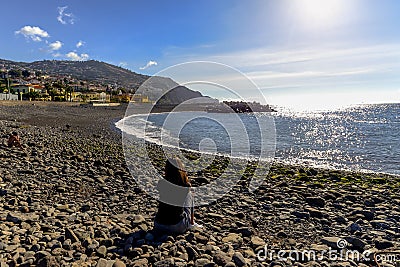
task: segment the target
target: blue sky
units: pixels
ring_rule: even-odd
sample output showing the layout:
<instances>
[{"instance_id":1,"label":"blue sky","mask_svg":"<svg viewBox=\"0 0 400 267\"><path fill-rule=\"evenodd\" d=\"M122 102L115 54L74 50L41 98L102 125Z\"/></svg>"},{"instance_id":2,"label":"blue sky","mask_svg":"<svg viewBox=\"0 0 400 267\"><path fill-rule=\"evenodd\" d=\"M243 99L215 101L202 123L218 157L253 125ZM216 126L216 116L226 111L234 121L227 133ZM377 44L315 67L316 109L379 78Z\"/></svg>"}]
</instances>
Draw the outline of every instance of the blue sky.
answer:
<instances>
[{"instance_id":1,"label":"blue sky","mask_svg":"<svg viewBox=\"0 0 400 267\"><path fill-rule=\"evenodd\" d=\"M94 59L119 65L140 73L154 74L172 65L184 62L199 60L213 61L229 65L244 73L257 84L270 103L283 105L311 106L316 103L322 107L333 104L341 104L383 102L400 102L400 1L390 0L251 0L186 1L182 0L162 1L137 1L69 0L27 1L15 0L3 5L0 32L0 58L21 61L32 61L46 59L57 59L80 60ZM215 96L224 98L215 91Z\"/></svg>"}]
</instances>

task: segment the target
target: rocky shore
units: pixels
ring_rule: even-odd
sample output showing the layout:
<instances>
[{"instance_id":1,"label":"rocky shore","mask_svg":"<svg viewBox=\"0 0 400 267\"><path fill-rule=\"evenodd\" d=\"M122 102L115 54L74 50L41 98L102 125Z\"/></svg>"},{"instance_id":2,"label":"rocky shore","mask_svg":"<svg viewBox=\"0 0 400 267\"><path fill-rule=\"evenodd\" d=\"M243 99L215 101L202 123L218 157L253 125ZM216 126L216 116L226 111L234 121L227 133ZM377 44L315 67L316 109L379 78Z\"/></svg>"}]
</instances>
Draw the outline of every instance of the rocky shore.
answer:
<instances>
[{"instance_id":1,"label":"rocky shore","mask_svg":"<svg viewBox=\"0 0 400 267\"><path fill-rule=\"evenodd\" d=\"M253 193L248 193L247 186L253 163L249 164L248 170L238 184L225 197L210 205L196 208L196 220L205 227L181 235L173 236L159 236L152 231L157 202L137 187L126 166L121 143L121 135L110 127L113 121L124 116L125 107L82 107L71 104L39 103L5 103L0 104L0 135L2 139L0 152L0 266L108 266L112 267L131 266L378 266L374 259L386 252L394 254L400 251L400 178L392 176L317 169L304 166L273 165L261 188ZM15 130L20 134L24 149L5 147L7 135ZM336 255L348 251L367 256L358 260L350 257L336 258L326 253L336 250ZM320 257L313 257L312 253L303 253L304 257L296 258L293 252L313 251ZM396 266L393 260L379 266ZM162 167L162 158L155 158L154 162ZM196 183L198 177L191 175L191 179Z\"/></svg>"}]
</instances>

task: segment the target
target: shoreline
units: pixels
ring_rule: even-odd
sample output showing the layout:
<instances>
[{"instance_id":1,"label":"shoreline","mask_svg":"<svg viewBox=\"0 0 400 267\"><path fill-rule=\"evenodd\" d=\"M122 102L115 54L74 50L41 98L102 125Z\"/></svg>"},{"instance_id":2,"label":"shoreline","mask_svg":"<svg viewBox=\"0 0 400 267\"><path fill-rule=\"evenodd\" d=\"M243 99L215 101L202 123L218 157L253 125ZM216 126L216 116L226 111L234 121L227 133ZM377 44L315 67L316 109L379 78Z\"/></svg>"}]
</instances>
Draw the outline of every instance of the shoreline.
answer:
<instances>
[{"instance_id":1,"label":"shoreline","mask_svg":"<svg viewBox=\"0 0 400 267\"><path fill-rule=\"evenodd\" d=\"M323 165L314 164L314 163L303 160L303 162L290 162L274 157L271 162L271 166L275 164L288 166L288 167L292 166L296 168L302 167L319 169L321 170L340 171L352 173L358 174L356 173L375 175L384 175L391 176L399 178L400 174L389 173L382 171L379 172L367 169L352 169L348 167L344 166L340 168L335 167L331 165L327 167L327 164ZM233 157L229 155L221 153L217 153L216 156L221 157L233 158L242 160L253 161L261 161L254 157L245 158L247 157L233 156ZM127 118L125 117L118 120L115 120L115 122L112 126L113 131L114 130L123 136L123 132L116 124L121 121ZM213 153L202 152L192 149L188 149L180 148L181 151L185 151L191 153L198 153L202 154L213 155ZM159 146L163 146L163 145L154 141L149 140L145 140L145 142L151 143ZM147 115L149 114L131 114L131 116L140 116ZM159 114L166 114L171 112L166 111L164 112L153 112ZM190 112L189 110L184 112ZM192 112L198 112L197 110ZM262 161L266 161L268 160L260 160Z\"/></svg>"},{"instance_id":2,"label":"shoreline","mask_svg":"<svg viewBox=\"0 0 400 267\"><path fill-rule=\"evenodd\" d=\"M0 261L10 266L131 266L345 266L355 265L350 260L314 259L299 261L257 260L257 254L265 245L284 250L299 250L312 249L320 252L330 248L337 249L337 241L345 239L349 250L378 252L400 250L400 178L391 176L328 170L298 166L273 165L261 186L253 193L248 192L247 183L251 174L251 164L239 182L227 195L210 205L196 208L195 217L204 228L176 236L157 236L152 231L154 216L157 210L157 202L140 189L127 169L121 143L121 136L109 126L115 118L124 116L125 108L83 108L50 104L38 105L0 106L0 127L4 144L6 134L15 129L21 134L24 151L0 146L0 157L4 163L0 166ZM162 170L164 162L156 147L152 146L155 165ZM205 173L205 179L216 179L218 167ZM358 266L366 266L374 262L360 262ZM196 183L204 182L191 175ZM137 151L139 160L141 151Z\"/></svg>"}]
</instances>

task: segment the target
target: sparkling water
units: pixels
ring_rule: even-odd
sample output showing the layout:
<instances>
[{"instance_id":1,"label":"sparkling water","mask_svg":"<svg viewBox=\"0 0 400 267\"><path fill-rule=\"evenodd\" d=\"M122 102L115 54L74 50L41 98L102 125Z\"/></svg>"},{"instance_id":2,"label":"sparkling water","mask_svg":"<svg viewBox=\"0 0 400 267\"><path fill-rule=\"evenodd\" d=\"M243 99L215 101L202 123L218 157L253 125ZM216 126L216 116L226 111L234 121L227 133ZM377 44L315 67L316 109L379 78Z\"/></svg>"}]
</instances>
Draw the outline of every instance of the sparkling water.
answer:
<instances>
[{"instance_id":1,"label":"sparkling water","mask_svg":"<svg viewBox=\"0 0 400 267\"><path fill-rule=\"evenodd\" d=\"M257 114L217 114L185 112L177 113L172 118L170 113L131 116L117 122L117 127L128 133L161 145L176 146L187 149L209 153L217 153L232 156L261 158L265 156L271 156L271 153L263 153L263 150L274 151L274 160L291 164L306 164L311 166L329 168L379 172L400 175L400 130L400 104L380 104L378 105L365 105L333 111L309 112L294 112L282 109L275 113ZM144 128L145 125L145 131L137 130Z\"/></svg>"}]
</instances>

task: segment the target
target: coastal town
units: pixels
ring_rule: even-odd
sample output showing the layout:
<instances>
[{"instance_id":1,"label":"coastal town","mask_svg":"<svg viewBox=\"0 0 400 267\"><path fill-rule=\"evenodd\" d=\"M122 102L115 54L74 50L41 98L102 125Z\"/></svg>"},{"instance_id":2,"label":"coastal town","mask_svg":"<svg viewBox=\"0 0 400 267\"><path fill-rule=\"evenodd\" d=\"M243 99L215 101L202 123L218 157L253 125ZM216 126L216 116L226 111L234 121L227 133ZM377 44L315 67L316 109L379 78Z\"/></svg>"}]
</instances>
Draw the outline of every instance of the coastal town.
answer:
<instances>
[{"instance_id":1,"label":"coastal town","mask_svg":"<svg viewBox=\"0 0 400 267\"><path fill-rule=\"evenodd\" d=\"M24 69L16 69L12 68L8 69L0 65L0 100L17 100L40 101L89 102L93 103L100 102L114 102L118 103L125 102L133 102L146 103L150 101L148 96L134 94L134 88L127 88L113 84L103 84L76 78L70 75L54 75L43 72Z\"/></svg>"},{"instance_id":2,"label":"coastal town","mask_svg":"<svg viewBox=\"0 0 400 267\"><path fill-rule=\"evenodd\" d=\"M84 104L89 103L93 105L118 105L118 103L139 103L150 104L154 103L157 97L154 95L154 91L175 86L180 92L173 97L168 97L159 103L158 110L170 109L183 102L188 99L198 98L203 96L197 92L192 91L175 83L168 85L169 80L155 79L161 81L161 83L156 83L155 87L151 87L142 94L136 93L137 89L146 77L143 77L135 83L126 83L122 82L118 79L104 81L102 82L91 77L90 73L99 69L107 63L95 62L96 65L88 69L87 67L65 73L49 72L41 69L23 68L19 65L7 64L0 64L0 100L25 101L40 101L73 102ZM186 105L186 109L191 110L204 110L210 113L224 113L231 112L240 113L263 112L271 112L276 111L268 105L263 105L257 102L248 103L244 101L220 101L208 97L206 102L201 103ZM42 61L43 64L58 66L66 64L80 64L60 61ZM80 72L80 78L75 73ZM131 75L136 75L132 72L127 72ZM83 73L85 68L88 73ZM82 66L88 63L80 63Z\"/></svg>"}]
</instances>

